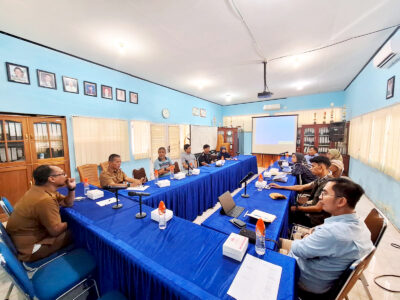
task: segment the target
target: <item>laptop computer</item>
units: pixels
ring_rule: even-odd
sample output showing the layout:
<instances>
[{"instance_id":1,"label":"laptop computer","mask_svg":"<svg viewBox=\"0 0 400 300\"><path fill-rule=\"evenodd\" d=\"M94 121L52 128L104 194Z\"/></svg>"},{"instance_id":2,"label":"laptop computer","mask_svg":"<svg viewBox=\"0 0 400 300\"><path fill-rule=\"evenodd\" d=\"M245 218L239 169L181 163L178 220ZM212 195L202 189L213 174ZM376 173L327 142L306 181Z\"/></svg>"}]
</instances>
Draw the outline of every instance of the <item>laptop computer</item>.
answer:
<instances>
[{"instance_id":1,"label":"laptop computer","mask_svg":"<svg viewBox=\"0 0 400 300\"><path fill-rule=\"evenodd\" d=\"M236 206L236 205L229 191L226 192L218 197L219 201L221 204L223 212L227 215L231 217L236 218L243 212L244 208L245 207Z\"/></svg>"}]
</instances>

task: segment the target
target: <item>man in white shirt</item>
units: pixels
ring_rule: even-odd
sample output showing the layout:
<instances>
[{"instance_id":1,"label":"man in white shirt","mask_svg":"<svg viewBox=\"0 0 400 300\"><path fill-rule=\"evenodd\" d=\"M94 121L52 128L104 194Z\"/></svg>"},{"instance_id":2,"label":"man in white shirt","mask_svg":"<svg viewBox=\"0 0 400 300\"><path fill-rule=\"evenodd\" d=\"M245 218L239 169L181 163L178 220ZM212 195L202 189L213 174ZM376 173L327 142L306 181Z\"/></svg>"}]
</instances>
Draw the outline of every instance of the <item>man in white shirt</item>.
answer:
<instances>
[{"instance_id":1,"label":"man in white shirt","mask_svg":"<svg viewBox=\"0 0 400 300\"><path fill-rule=\"evenodd\" d=\"M324 211L333 215L325 220L324 224L317 226L310 235L301 240L295 240L292 244L289 255L296 259L300 270L300 278L298 283L299 289L299 294L301 294L302 290L316 294L322 294L328 291L343 272L348 268L350 264L366 255L373 249L373 245L371 241L371 234L363 220L359 219L354 210L357 203L364 192L362 187L348 179L342 178L333 178L327 182L320 196L320 201Z\"/></svg>"}]
</instances>

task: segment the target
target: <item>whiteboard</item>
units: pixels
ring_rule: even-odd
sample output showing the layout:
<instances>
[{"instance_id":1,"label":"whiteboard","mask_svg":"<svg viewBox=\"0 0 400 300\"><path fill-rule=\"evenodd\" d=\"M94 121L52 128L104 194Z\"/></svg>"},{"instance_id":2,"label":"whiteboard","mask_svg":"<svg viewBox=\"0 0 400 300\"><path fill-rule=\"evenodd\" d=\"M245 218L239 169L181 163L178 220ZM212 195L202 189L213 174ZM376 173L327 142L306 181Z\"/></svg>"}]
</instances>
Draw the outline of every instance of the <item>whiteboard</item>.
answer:
<instances>
[{"instance_id":1,"label":"whiteboard","mask_svg":"<svg viewBox=\"0 0 400 300\"><path fill-rule=\"evenodd\" d=\"M217 141L217 135L218 127L203 126L197 125L192 125L190 126L191 144L191 148L192 148L191 152L194 154L203 152L203 145L206 144L210 145L210 147L211 151L216 149Z\"/></svg>"}]
</instances>

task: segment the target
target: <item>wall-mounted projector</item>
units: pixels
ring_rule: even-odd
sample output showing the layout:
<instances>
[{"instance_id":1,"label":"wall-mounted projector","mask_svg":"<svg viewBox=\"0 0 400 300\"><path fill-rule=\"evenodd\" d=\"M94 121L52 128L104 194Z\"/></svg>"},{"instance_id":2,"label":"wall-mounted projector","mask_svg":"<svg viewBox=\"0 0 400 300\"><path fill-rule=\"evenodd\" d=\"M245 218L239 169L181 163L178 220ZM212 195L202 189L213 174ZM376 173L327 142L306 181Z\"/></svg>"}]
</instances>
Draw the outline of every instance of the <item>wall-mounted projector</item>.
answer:
<instances>
[{"instance_id":1,"label":"wall-mounted projector","mask_svg":"<svg viewBox=\"0 0 400 300\"><path fill-rule=\"evenodd\" d=\"M268 105L264 105L263 108L264 111L276 110L280 110L281 108L281 104L272 104Z\"/></svg>"},{"instance_id":2,"label":"wall-mounted projector","mask_svg":"<svg viewBox=\"0 0 400 300\"><path fill-rule=\"evenodd\" d=\"M269 91L264 91L260 93L258 93L258 98L263 98L261 99L270 98L273 94L273 93Z\"/></svg>"}]
</instances>

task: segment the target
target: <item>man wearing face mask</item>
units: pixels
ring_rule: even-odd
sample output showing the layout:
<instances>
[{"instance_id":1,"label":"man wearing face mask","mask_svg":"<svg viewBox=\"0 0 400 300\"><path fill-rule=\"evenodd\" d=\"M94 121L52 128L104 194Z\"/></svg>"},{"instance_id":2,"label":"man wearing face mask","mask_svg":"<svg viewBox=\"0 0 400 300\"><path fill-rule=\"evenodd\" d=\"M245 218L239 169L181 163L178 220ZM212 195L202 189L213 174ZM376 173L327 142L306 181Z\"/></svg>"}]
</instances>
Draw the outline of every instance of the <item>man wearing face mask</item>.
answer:
<instances>
[{"instance_id":1,"label":"man wearing face mask","mask_svg":"<svg viewBox=\"0 0 400 300\"><path fill-rule=\"evenodd\" d=\"M316 156L310 160L311 164L311 171L317 178L317 179L307 184L290 186L281 186L275 183L270 184L271 187L281 189L291 190L299 192L307 190L311 190L311 194L306 204L293 206L292 205L290 219L292 223L300 224L306 226L311 227L322 224L325 218L331 216L322 209L322 205L319 202L319 197L326 183L331 177L329 169L331 164L328 158L323 156Z\"/></svg>"},{"instance_id":2,"label":"man wearing face mask","mask_svg":"<svg viewBox=\"0 0 400 300\"><path fill-rule=\"evenodd\" d=\"M60 206L67 207L73 206L75 195L75 190L76 184L74 178L68 178L63 170L57 166L41 165L32 173L36 184L30 188L18 202L8 220L6 229L10 236L18 252L18 259L29 262L38 260L48 256L60 249L71 243L71 237L67 227L67 223L61 221L60 212ZM64 196L58 193L57 189L65 185L68 189L68 195Z\"/></svg>"}]
</instances>

